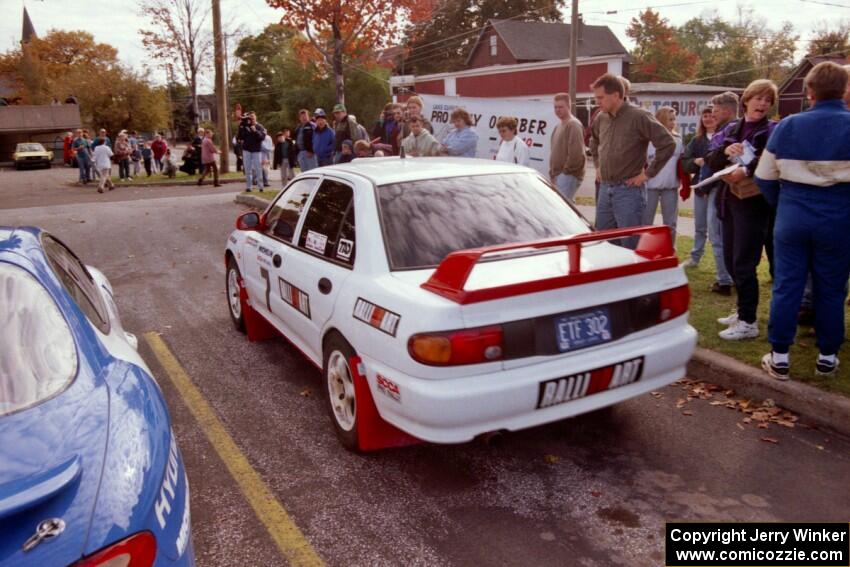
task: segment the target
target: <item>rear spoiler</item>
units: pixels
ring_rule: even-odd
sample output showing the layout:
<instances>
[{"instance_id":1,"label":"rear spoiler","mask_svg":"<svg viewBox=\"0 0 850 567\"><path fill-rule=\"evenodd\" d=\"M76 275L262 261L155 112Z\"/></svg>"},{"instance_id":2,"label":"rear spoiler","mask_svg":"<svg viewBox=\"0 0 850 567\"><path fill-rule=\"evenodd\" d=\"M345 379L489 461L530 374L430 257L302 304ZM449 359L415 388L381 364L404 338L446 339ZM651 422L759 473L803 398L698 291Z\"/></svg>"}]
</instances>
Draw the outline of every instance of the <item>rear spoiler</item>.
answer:
<instances>
[{"instance_id":1,"label":"rear spoiler","mask_svg":"<svg viewBox=\"0 0 850 567\"><path fill-rule=\"evenodd\" d=\"M429 279L420 287L460 304L466 304L538 292L676 267L678 263L673 246L669 227L663 225L613 229L566 237L484 247L453 252L446 256ZM568 273L562 276L475 290L465 290L464 286L473 269L484 255L525 248L543 249L566 246L568 255ZM639 236L639 242L634 252L647 261L588 271L581 271L581 250L584 243L613 240L631 236Z\"/></svg>"}]
</instances>

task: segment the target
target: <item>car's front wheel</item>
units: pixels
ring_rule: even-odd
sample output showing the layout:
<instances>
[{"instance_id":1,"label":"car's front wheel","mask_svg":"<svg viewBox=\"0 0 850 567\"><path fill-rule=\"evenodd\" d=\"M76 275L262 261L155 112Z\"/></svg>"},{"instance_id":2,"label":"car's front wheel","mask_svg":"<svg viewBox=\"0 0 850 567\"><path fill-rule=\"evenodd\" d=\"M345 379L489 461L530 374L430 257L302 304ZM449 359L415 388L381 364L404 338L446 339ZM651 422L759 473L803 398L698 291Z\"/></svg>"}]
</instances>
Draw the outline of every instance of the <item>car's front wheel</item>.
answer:
<instances>
[{"instance_id":1,"label":"car's front wheel","mask_svg":"<svg viewBox=\"0 0 850 567\"><path fill-rule=\"evenodd\" d=\"M354 371L350 366L352 358L356 356L355 351L341 335L335 333L326 340L323 356L323 376L326 386L329 413L338 438L345 448L352 451L358 451L357 402L354 381Z\"/></svg>"},{"instance_id":2,"label":"car's front wheel","mask_svg":"<svg viewBox=\"0 0 850 567\"><path fill-rule=\"evenodd\" d=\"M241 275L235 259L231 256L228 260L226 278L226 290L230 317L234 325L237 330L244 333L246 330L241 298Z\"/></svg>"}]
</instances>

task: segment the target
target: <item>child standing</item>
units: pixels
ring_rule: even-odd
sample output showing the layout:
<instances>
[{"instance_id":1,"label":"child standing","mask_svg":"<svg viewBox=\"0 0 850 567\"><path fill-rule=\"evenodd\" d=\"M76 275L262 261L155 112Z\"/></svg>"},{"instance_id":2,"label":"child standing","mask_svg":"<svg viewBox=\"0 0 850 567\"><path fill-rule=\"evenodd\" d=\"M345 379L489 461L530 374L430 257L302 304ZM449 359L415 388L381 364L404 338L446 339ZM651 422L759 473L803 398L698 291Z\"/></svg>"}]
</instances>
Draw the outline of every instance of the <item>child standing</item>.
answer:
<instances>
[{"instance_id":1,"label":"child standing","mask_svg":"<svg viewBox=\"0 0 850 567\"><path fill-rule=\"evenodd\" d=\"M131 158L133 169L132 176L138 176L140 172L141 168L142 151L140 145L137 140L135 144L131 143ZM135 138L131 138L131 140L135 140Z\"/></svg>"},{"instance_id":2,"label":"child standing","mask_svg":"<svg viewBox=\"0 0 850 567\"><path fill-rule=\"evenodd\" d=\"M94 149L93 156L94 165L100 176L100 182L98 188L99 193L104 193L104 187L108 187L110 191L115 187L111 179L112 160L113 153L110 147L106 144L101 144Z\"/></svg>"},{"instance_id":3,"label":"child standing","mask_svg":"<svg viewBox=\"0 0 850 567\"><path fill-rule=\"evenodd\" d=\"M146 141L141 151L141 156L144 163L145 170L147 174L147 177L150 177L152 173L152 162L154 154L150 142Z\"/></svg>"}]
</instances>

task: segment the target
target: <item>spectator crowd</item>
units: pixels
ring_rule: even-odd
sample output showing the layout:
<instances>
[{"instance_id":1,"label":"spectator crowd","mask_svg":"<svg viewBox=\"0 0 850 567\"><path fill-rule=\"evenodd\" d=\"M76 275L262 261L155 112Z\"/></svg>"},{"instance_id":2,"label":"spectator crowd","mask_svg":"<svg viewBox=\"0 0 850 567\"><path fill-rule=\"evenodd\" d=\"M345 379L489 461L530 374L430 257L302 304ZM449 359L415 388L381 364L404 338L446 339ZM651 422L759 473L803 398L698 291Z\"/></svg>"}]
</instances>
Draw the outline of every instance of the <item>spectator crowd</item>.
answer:
<instances>
[{"instance_id":1,"label":"spectator crowd","mask_svg":"<svg viewBox=\"0 0 850 567\"><path fill-rule=\"evenodd\" d=\"M773 286L768 338L773 349L763 357L762 368L778 380L789 378L789 349L794 340L798 316L814 319L820 353L816 373L830 376L838 366L837 352L844 339L844 303L850 271L850 238L845 228L850 225L850 69L826 61L814 67L804 81L812 108L778 122L771 117L778 98L776 84L764 78L751 82L740 97L731 91L716 95L702 112L696 135L686 144L676 129L676 109L663 105L654 115L629 101L629 81L606 73L591 85L597 109L587 131L572 112L569 94L559 92L552 100L558 122L551 134L548 178L554 190L573 203L585 175L587 154L594 161L596 194L596 228L602 230L653 224L658 207L675 243L679 203L694 195L694 244L682 266L688 269L698 266L710 241L716 278L709 290L726 297L736 293L736 310L719 321L721 339L733 341L757 338L761 333L757 316L760 284L757 269L766 254ZM301 172L358 158L392 156L427 157L444 155L475 158L479 139L470 113L460 106L451 112L449 132L437 140L420 96L412 96L403 104L389 102L369 130L342 104L334 105L330 117L323 108L299 110L297 127L270 134L252 111L242 115L232 142L239 172L244 170L246 191L263 190L271 185L271 170L279 170L282 186ZM121 182L144 173L199 175L198 186L211 174L215 186L220 185L213 131L200 129L192 142L183 148L179 169L164 138L157 133L152 141L122 130L113 142L103 129L94 140L85 129L65 137L65 161L77 165L81 185L100 179L97 191L112 190L111 167L117 162ZM504 116L495 121L500 140L495 160L529 166L529 146L517 136L518 119ZM626 237L616 243L634 249L639 237Z\"/></svg>"}]
</instances>

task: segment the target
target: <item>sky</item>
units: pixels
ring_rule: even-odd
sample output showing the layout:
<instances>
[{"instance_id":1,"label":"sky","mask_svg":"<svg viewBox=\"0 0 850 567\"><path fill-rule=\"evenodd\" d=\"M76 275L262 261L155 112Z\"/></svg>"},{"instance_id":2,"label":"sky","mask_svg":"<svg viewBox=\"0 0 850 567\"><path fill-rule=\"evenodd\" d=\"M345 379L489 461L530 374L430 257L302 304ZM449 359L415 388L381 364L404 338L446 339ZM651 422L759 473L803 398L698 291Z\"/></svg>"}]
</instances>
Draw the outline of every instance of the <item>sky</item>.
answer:
<instances>
[{"instance_id":1,"label":"sky","mask_svg":"<svg viewBox=\"0 0 850 567\"><path fill-rule=\"evenodd\" d=\"M716 11L724 19L737 21L739 9L751 9L756 17L764 18L767 27L776 29L786 20L793 21L802 40L798 43L799 56L807 45L805 41L818 23L828 21L833 23L850 18L850 0L714 0L710 1L688 0L646 0L642 3L628 0L579 0L579 10L587 24L608 25L627 48L633 45L625 33L629 20L645 7L652 7L674 25L680 25L691 18ZM44 35L49 29L84 30L92 33L97 41L115 46L122 62L139 71L148 61L137 30L146 25L146 20L138 13L145 0L0 0L0 53L16 46L20 40L23 6L27 8L37 34ZM265 0L221 0L222 18L227 34L240 27L249 34L259 33L266 25L280 21L280 10L269 7ZM202 77L201 92L211 92L213 88L213 74ZM152 77L156 82L164 82L164 72L155 68ZM564 20L569 22L569 8L566 8Z\"/></svg>"}]
</instances>

